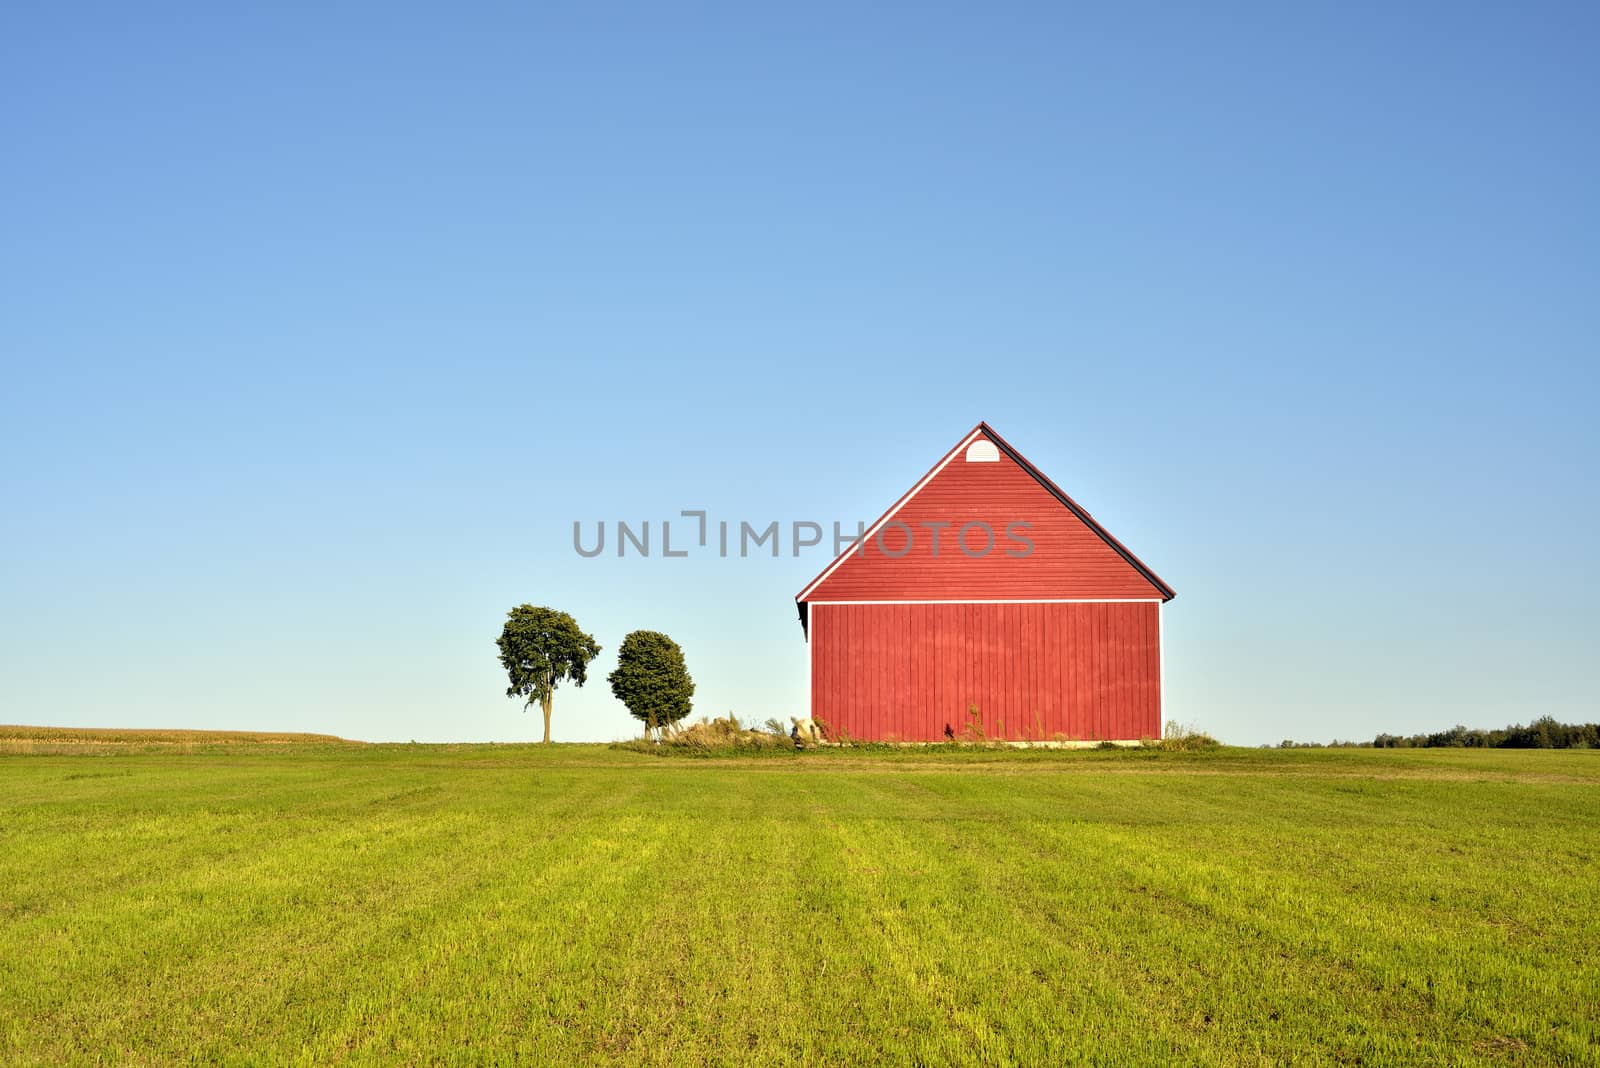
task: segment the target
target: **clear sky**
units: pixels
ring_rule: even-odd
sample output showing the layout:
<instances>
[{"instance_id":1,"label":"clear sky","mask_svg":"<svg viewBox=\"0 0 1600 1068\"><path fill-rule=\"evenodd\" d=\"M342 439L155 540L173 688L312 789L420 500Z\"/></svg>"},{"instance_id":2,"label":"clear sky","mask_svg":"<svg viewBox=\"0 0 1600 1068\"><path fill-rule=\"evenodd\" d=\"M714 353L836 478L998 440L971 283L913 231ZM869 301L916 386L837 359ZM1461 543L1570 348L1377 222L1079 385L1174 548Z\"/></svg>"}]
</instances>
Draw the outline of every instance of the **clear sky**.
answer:
<instances>
[{"instance_id":1,"label":"clear sky","mask_svg":"<svg viewBox=\"0 0 1600 1068\"><path fill-rule=\"evenodd\" d=\"M628 629L663 629L681 641L698 684L697 711L764 719L805 709L806 652L791 600L826 558L579 559L570 546L573 520L658 520L695 507L734 521L872 519L978 420L988 420L1179 591L1166 610L1167 715L1244 744L1598 715L1596 391L1600 383L1600 10L1591 4L931 5L99 5L5 4L0 32L0 723L316 730L373 740L520 740L537 736L539 718L507 699L493 644L506 608L523 600L566 608L606 647L586 689L557 695L557 739L613 739L634 728L603 682Z\"/></svg>"}]
</instances>

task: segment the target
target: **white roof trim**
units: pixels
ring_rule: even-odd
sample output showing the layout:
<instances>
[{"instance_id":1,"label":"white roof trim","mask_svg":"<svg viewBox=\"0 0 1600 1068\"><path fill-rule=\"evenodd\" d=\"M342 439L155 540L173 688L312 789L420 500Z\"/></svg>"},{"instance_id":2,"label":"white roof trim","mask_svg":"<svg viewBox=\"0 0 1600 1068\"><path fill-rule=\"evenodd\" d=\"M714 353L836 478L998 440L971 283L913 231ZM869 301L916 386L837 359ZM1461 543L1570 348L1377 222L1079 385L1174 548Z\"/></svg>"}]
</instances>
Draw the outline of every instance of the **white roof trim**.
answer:
<instances>
[{"instance_id":1,"label":"white roof trim","mask_svg":"<svg viewBox=\"0 0 1600 1068\"><path fill-rule=\"evenodd\" d=\"M982 426L976 428L953 449L943 460L908 492L894 507L877 521L844 553L839 556L796 597L796 601L804 601L811 591L823 582L848 558L862 549L865 543L872 537L907 504L958 455L963 455L966 447L983 434Z\"/></svg>"}]
</instances>

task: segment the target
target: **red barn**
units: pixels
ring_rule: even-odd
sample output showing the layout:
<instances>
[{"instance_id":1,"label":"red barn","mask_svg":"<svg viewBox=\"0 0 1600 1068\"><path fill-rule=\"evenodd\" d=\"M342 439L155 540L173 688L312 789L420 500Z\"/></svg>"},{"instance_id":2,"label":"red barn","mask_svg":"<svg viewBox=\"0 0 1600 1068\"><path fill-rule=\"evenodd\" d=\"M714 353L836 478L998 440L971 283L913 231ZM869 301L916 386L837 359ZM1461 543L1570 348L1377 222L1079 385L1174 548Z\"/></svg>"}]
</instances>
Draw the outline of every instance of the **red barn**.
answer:
<instances>
[{"instance_id":1,"label":"red barn","mask_svg":"<svg viewBox=\"0 0 1600 1068\"><path fill-rule=\"evenodd\" d=\"M1133 741L1162 733L1161 606L1176 595L1166 583L984 422L979 424L795 598L810 650L812 715L833 731L861 740L936 741L980 732L989 739L1048 741Z\"/></svg>"}]
</instances>

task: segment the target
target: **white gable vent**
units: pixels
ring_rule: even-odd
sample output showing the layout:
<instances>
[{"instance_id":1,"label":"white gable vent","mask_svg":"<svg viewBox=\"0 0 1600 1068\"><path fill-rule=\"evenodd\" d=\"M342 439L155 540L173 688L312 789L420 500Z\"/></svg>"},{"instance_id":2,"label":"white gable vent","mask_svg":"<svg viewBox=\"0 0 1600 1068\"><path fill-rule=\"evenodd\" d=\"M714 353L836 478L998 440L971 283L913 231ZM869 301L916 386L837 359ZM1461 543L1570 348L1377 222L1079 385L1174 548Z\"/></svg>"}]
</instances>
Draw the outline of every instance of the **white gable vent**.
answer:
<instances>
[{"instance_id":1,"label":"white gable vent","mask_svg":"<svg viewBox=\"0 0 1600 1068\"><path fill-rule=\"evenodd\" d=\"M998 448L991 440L980 438L972 443L965 452L965 460L969 462L997 462L999 458Z\"/></svg>"}]
</instances>

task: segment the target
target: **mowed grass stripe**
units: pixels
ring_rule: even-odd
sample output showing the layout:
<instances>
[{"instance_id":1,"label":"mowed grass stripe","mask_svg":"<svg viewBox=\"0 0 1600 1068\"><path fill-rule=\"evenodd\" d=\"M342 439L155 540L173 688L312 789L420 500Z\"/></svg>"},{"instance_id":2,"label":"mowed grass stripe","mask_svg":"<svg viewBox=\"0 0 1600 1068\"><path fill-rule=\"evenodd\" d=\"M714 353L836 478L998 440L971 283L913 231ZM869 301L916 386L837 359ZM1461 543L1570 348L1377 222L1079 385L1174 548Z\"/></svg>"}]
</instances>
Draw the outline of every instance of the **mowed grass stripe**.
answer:
<instances>
[{"instance_id":1,"label":"mowed grass stripe","mask_svg":"<svg viewBox=\"0 0 1600 1068\"><path fill-rule=\"evenodd\" d=\"M233 746L200 752L0 757L0 1061L169 1063L173 1061L703 1064L792 1062L983 1063L1589 1063L1598 1059L1600 985L1587 948L1594 943L1600 760L1578 753L1399 754L1219 753L1215 760L1164 754L821 753L738 761L664 759L591 747Z\"/></svg>"},{"instance_id":2,"label":"mowed grass stripe","mask_svg":"<svg viewBox=\"0 0 1600 1068\"><path fill-rule=\"evenodd\" d=\"M211 796L181 785L174 794L204 801L201 811L132 822L122 843L130 856L165 860L120 883L84 895L69 924L51 933L49 915L37 918L35 950L20 959L41 969L34 991L138 989L139 997L102 1004L66 1003L48 1031L81 1037L80 1049L101 1048L110 1034L129 1038L121 1053L135 1053L144 1042L163 1045L162 1027L172 1037L226 1033L267 1036L280 1030L284 1009L308 990L326 990L323 973L352 976L384 948L434 936L437 917L449 914L476 871L497 879L502 864L517 858L503 847L571 859L573 886L593 878L559 827L567 806L601 805L601 783L562 793L550 808L551 825L542 832L519 823L514 841L506 843L505 826L449 806L441 788L432 804L372 815L361 810L397 798L391 784L373 776L331 786L321 774L308 780L303 797L308 816L300 813L294 792L266 791L250 816L211 816ZM554 863L527 863L533 894L554 893L560 868ZM356 823L328 806L327 795L342 788L362 822ZM222 857L207 848L220 832L233 839Z\"/></svg>"},{"instance_id":3,"label":"mowed grass stripe","mask_svg":"<svg viewBox=\"0 0 1600 1068\"><path fill-rule=\"evenodd\" d=\"M423 905L457 890L448 865L430 860L427 846L441 828L466 830L462 819L443 819L412 826L365 853L359 862L394 866L378 884L351 883L345 858L345 843L329 851L330 834L308 836L294 845L308 854L320 850L323 856L298 859L274 853L229 870L210 869L193 890L179 888L192 877L181 875L139 902L139 913L115 917L123 929L141 930L140 949L160 946L163 967L143 969L150 984L143 997L79 1024L79 1028L135 1036L126 1053L135 1053L148 1041L159 1048L175 1046L187 1036L211 1036L233 1032L253 1042L272 1035L285 1009L297 1009L341 944L380 945L386 929L410 915L426 915ZM125 986L144 961L136 955L108 979Z\"/></svg>"}]
</instances>

